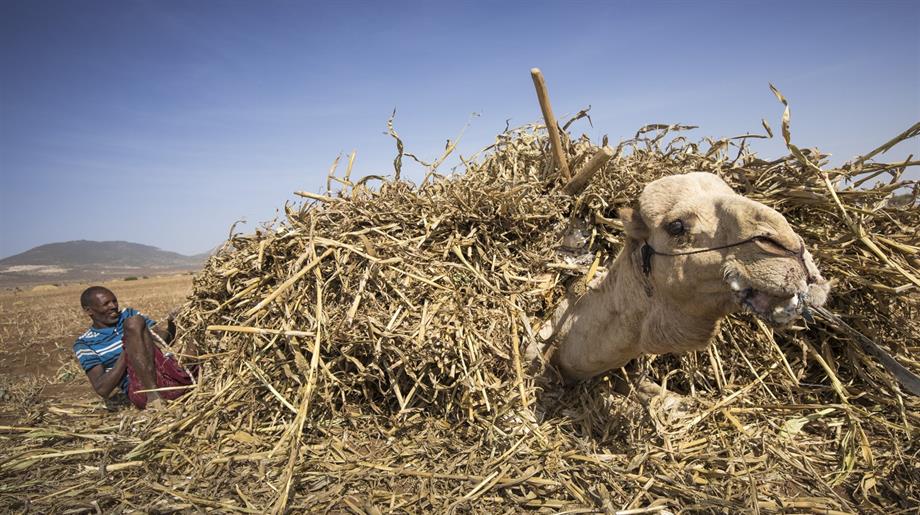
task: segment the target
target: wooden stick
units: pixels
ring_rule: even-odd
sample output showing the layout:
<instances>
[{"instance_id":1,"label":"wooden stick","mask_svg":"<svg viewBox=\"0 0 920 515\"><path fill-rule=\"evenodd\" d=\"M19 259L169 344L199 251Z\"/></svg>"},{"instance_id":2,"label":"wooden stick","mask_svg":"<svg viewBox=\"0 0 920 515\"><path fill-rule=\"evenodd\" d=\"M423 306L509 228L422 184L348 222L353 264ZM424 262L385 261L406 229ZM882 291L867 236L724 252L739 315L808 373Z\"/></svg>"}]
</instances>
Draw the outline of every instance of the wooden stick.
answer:
<instances>
[{"instance_id":1,"label":"wooden stick","mask_svg":"<svg viewBox=\"0 0 920 515\"><path fill-rule=\"evenodd\" d=\"M552 152L557 166L562 174L563 179L567 182L572 178L565 158L562 151L561 141L556 120L553 114L549 99L548 92L543 75L539 68L532 68L531 73L546 126L550 139Z\"/></svg>"},{"instance_id":2,"label":"wooden stick","mask_svg":"<svg viewBox=\"0 0 920 515\"><path fill-rule=\"evenodd\" d=\"M614 150L608 146L605 146L600 148L565 187L565 191L571 195L575 195L584 189L594 174L602 168L611 158L614 154Z\"/></svg>"}]
</instances>

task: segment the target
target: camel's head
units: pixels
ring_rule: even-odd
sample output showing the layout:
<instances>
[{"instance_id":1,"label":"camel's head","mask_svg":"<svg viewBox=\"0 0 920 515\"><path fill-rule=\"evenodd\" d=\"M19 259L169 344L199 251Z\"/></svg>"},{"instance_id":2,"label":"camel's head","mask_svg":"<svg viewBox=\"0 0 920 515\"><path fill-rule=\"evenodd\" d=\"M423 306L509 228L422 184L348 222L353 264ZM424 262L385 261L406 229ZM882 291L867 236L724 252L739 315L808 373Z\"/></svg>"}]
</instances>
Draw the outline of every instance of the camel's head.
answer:
<instances>
[{"instance_id":1,"label":"camel's head","mask_svg":"<svg viewBox=\"0 0 920 515\"><path fill-rule=\"evenodd\" d=\"M627 234L633 240L643 274L651 285L652 295L662 295L679 305L685 313L703 316L723 316L740 309L750 310L763 319L774 324L786 324L800 316L807 305L822 306L831 286L819 273L804 243L780 213L764 205L737 194L719 177L711 173L695 172L662 178L647 185L640 196L637 210L620 210Z\"/></svg>"}]
</instances>

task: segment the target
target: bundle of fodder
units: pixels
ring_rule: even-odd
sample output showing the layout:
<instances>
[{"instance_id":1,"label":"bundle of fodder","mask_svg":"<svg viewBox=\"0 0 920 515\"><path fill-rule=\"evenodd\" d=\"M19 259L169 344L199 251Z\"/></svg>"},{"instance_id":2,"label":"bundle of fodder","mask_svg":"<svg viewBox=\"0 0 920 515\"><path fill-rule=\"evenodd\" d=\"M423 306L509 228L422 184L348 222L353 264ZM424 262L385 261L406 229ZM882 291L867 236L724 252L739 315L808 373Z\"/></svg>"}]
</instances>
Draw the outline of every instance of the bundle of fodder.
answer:
<instances>
[{"instance_id":1,"label":"bundle of fodder","mask_svg":"<svg viewBox=\"0 0 920 515\"><path fill-rule=\"evenodd\" d=\"M64 451L34 467L36 455L23 453L3 466L31 486L29 494L5 494L43 509L75 508L92 501L104 509L119 506L166 510L209 507L225 511L346 510L371 513L468 510L494 512L522 509L657 512L682 510L778 512L897 512L917 507L917 398L903 394L900 385L853 332L823 321L775 332L748 314L730 317L714 345L702 352L639 359L638 371L684 395L695 409L683 417L669 418L660 407L614 391L615 372L571 387L524 357L540 327L572 286L589 281L621 247L623 236L616 210L632 203L645 184L661 176L699 170L715 172L744 194L779 210L804 238L826 276L837 281L829 308L908 368L917 371L919 213L916 182L900 178L909 162L886 164L870 161L877 151L840 169L823 171L825 156L790 145L791 155L767 162L747 150L747 137L690 143L679 126L649 126L621 145L583 191L567 194L549 155L545 128L534 126L503 132L481 160L468 161L461 175L429 174L418 187L400 179L401 143L394 180L336 178L345 187L285 208L286 220L250 235L232 237L196 279L194 293L180 315L181 341L192 339L205 351L205 375L190 396L155 416L91 432L108 439L102 464L96 454ZM576 170L599 151L586 137L571 139L563 132L564 155ZM83 440L47 431L20 445L78 449ZM919 123L886 146L920 133Z\"/></svg>"}]
</instances>

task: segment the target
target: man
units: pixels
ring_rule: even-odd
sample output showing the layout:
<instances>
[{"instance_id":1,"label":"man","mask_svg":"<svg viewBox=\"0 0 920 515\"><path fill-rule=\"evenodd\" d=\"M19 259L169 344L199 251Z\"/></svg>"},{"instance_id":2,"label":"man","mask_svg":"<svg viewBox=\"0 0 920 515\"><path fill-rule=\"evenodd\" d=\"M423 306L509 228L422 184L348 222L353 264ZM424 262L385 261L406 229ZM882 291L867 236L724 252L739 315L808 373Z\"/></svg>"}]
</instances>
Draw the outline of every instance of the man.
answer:
<instances>
[{"instance_id":1,"label":"man","mask_svg":"<svg viewBox=\"0 0 920 515\"><path fill-rule=\"evenodd\" d=\"M175 327L172 317L168 317L166 330L155 327L155 322L129 307L120 311L116 296L109 289L99 286L91 286L81 294L81 306L92 322L92 326L74 342L73 349L93 388L101 397L107 398L117 386L127 394L132 403L140 409L160 407L165 401L177 398L188 390L178 387L191 385L194 381L193 375L197 370L189 371L178 364L173 357L164 355L156 345L151 330L156 331L163 341L171 341L175 336ZM189 354L197 357L197 350L191 342L186 349Z\"/></svg>"}]
</instances>

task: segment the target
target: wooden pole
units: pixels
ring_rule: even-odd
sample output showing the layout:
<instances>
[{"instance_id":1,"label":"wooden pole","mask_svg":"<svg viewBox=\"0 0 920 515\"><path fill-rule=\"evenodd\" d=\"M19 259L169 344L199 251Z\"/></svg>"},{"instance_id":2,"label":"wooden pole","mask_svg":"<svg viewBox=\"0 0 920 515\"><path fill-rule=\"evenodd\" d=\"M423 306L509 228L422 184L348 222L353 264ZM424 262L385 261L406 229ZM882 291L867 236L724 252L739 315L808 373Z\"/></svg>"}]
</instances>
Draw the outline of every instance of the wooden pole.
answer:
<instances>
[{"instance_id":1,"label":"wooden pole","mask_svg":"<svg viewBox=\"0 0 920 515\"><path fill-rule=\"evenodd\" d=\"M563 154L561 142L556 120L553 114L549 99L548 92L543 75L539 68L532 68L531 73L538 99L543 115L546 127L550 137L551 147L555 162L560 171L564 180L568 182L571 178L571 174L569 170L567 162Z\"/></svg>"},{"instance_id":2,"label":"wooden pole","mask_svg":"<svg viewBox=\"0 0 920 515\"><path fill-rule=\"evenodd\" d=\"M605 146L600 148L565 187L565 191L571 195L575 195L584 189L594 174L606 164L614 154L614 150L608 146Z\"/></svg>"}]
</instances>

